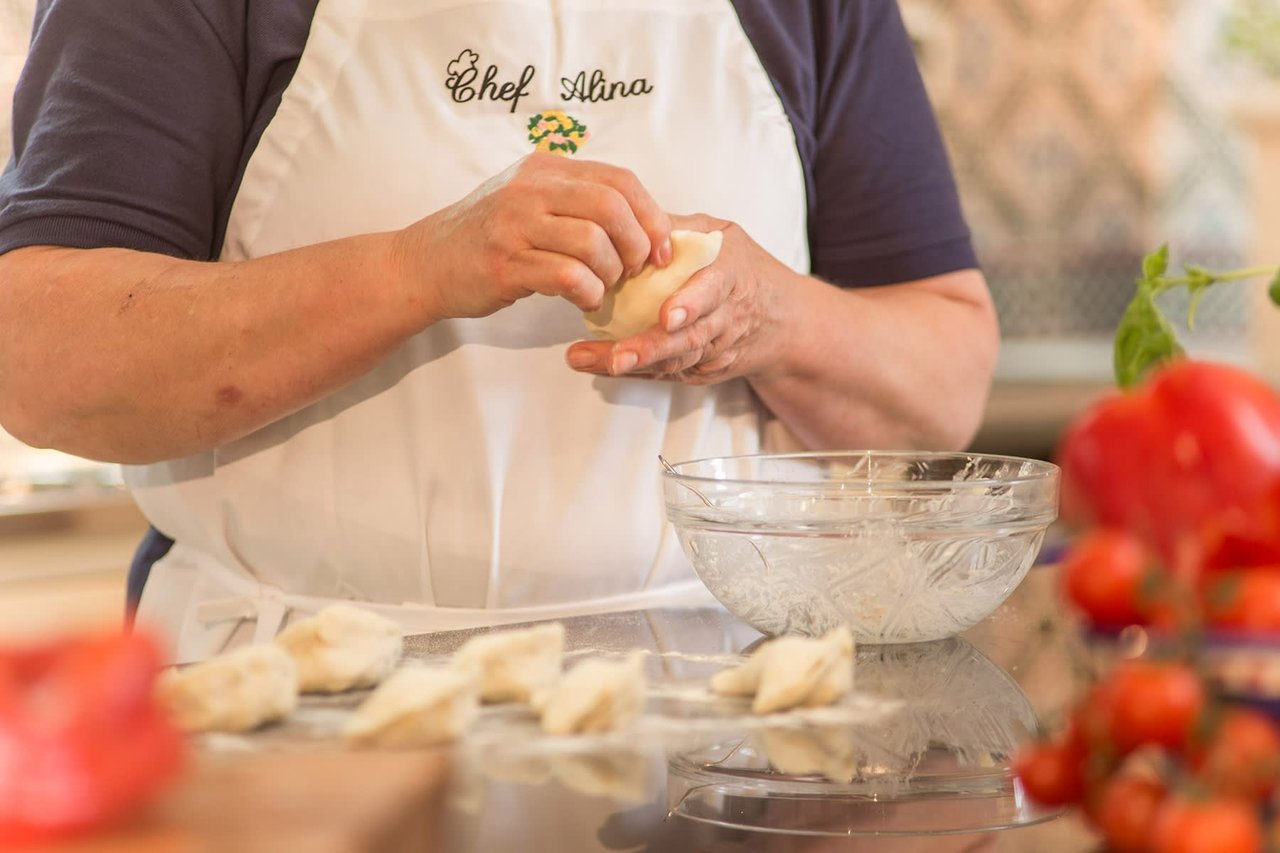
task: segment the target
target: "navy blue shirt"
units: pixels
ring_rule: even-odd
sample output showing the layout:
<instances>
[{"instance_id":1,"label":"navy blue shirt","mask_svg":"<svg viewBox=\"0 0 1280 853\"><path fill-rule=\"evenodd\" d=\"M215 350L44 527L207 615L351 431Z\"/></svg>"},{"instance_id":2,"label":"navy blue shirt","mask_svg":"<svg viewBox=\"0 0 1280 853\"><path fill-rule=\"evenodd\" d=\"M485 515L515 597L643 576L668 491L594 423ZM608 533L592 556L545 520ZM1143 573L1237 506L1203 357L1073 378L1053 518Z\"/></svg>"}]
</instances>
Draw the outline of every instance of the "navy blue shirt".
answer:
<instances>
[{"instance_id":1,"label":"navy blue shirt","mask_svg":"<svg viewBox=\"0 0 1280 853\"><path fill-rule=\"evenodd\" d=\"M37 10L31 54L14 96L13 159L0 179L0 253L24 245L120 246L200 259L217 257L241 173L277 106L304 47L317 0L110 0L41 0ZM812 272L838 284L856 287L910 280L976 265L944 149L895 0L733 0L737 13L792 122L806 178Z\"/></svg>"},{"instance_id":2,"label":"navy blue shirt","mask_svg":"<svg viewBox=\"0 0 1280 853\"><path fill-rule=\"evenodd\" d=\"M317 0L40 0L29 58L14 96L13 157L0 178L0 253L38 243L83 248L124 247L195 259L217 258L241 176L295 69L305 45ZM895 0L732 0L736 12L791 120L806 181L811 271L841 286L870 286L912 280L977 266L945 151ZM139 570L153 563L171 543L153 530L139 552ZM143 571L131 575L131 594L136 593Z\"/></svg>"}]
</instances>

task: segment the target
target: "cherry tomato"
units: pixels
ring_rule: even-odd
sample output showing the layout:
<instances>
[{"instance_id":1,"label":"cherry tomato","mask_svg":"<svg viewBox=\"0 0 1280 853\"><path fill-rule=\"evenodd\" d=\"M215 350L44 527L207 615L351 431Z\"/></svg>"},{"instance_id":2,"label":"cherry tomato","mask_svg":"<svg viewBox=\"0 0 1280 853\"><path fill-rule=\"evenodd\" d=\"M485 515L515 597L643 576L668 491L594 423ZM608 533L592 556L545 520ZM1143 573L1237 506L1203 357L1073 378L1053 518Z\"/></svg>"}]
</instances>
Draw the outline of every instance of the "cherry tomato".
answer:
<instances>
[{"instance_id":1,"label":"cherry tomato","mask_svg":"<svg viewBox=\"0 0 1280 853\"><path fill-rule=\"evenodd\" d=\"M1218 793L1253 801L1271 794L1280 779L1280 732L1268 717L1256 711L1243 708L1227 708L1208 733L1205 743L1196 745L1188 751L1187 763L1205 783Z\"/></svg>"},{"instance_id":2,"label":"cherry tomato","mask_svg":"<svg viewBox=\"0 0 1280 853\"><path fill-rule=\"evenodd\" d=\"M1152 835L1159 809L1166 796L1165 786L1156 780L1132 776L1115 776L1105 782L1089 809L1090 818L1107 841L1109 850L1119 853L1145 853L1151 849Z\"/></svg>"},{"instance_id":3,"label":"cherry tomato","mask_svg":"<svg viewBox=\"0 0 1280 853\"><path fill-rule=\"evenodd\" d=\"M1115 528L1102 528L1090 532L1077 542L1062 562L1061 571L1065 595L1094 626L1112 629L1146 622L1143 599L1148 596L1144 588L1154 585L1151 580L1156 569L1150 568L1150 556L1141 540L1128 532Z\"/></svg>"},{"instance_id":4,"label":"cherry tomato","mask_svg":"<svg viewBox=\"0 0 1280 853\"><path fill-rule=\"evenodd\" d=\"M1084 757L1072 744L1059 740L1040 742L1024 748L1014 760L1014 769L1027 795L1040 804L1050 806L1068 805L1080 802L1084 789L1084 784L1082 764Z\"/></svg>"},{"instance_id":5,"label":"cherry tomato","mask_svg":"<svg viewBox=\"0 0 1280 853\"><path fill-rule=\"evenodd\" d=\"M1263 831L1260 819L1254 808L1238 800L1226 799L1192 800L1180 797L1171 797L1160 806L1155 820L1153 853L1261 853L1263 846Z\"/></svg>"},{"instance_id":6,"label":"cherry tomato","mask_svg":"<svg viewBox=\"0 0 1280 853\"><path fill-rule=\"evenodd\" d=\"M1280 633L1280 567L1266 567L1216 573L1206 578L1202 588L1202 599L1208 625L1215 628L1253 633Z\"/></svg>"},{"instance_id":7,"label":"cherry tomato","mask_svg":"<svg viewBox=\"0 0 1280 853\"><path fill-rule=\"evenodd\" d=\"M1206 692L1203 682L1193 669L1181 663L1141 660L1131 660L1117 665L1107 678L1101 696L1110 742L1120 754L1125 754L1141 746L1155 744L1177 751L1184 746L1206 706Z\"/></svg>"}]
</instances>

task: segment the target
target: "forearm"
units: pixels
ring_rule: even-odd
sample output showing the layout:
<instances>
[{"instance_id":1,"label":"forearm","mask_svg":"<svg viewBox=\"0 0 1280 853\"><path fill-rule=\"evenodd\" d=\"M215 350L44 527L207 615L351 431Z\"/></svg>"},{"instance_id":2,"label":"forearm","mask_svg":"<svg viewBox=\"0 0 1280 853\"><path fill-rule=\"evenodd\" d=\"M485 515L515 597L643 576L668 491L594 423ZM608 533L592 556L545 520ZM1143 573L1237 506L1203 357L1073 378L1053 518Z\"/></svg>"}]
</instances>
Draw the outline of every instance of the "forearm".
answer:
<instances>
[{"instance_id":1,"label":"forearm","mask_svg":"<svg viewBox=\"0 0 1280 853\"><path fill-rule=\"evenodd\" d=\"M357 236L236 263L199 263L126 250L31 247L0 256L0 425L30 443L106 460L137 463L172 458L222 445L314 402L366 372L405 339L441 319L485 317L535 293L567 300L584 312L599 307L605 284L646 263L670 260L670 220L631 172L605 164L536 153L520 160L459 201L397 232Z\"/></svg>"},{"instance_id":2,"label":"forearm","mask_svg":"<svg viewBox=\"0 0 1280 853\"><path fill-rule=\"evenodd\" d=\"M139 463L177 457L223 444L307 405L363 373L402 340L431 321L431 308L395 285L389 235L364 235L239 263L203 263L120 249L26 248L0 256L0 424L24 441L98 459Z\"/></svg>"},{"instance_id":3,"label":"forearm","mask_svg":"<svg viewBox=\"0 0 1280 853\"><path fill-rule=\"evenodd\" d=\"M815 449L847 448L950 449L966 447L980 424L999 346L996 318L980 272L969 270L907 284L876 288L841 290L807 276L783 283L787 291L777 297L779 347L767 368L748 378L765 405L806 445Z\"/></svg>"}]
</instances>

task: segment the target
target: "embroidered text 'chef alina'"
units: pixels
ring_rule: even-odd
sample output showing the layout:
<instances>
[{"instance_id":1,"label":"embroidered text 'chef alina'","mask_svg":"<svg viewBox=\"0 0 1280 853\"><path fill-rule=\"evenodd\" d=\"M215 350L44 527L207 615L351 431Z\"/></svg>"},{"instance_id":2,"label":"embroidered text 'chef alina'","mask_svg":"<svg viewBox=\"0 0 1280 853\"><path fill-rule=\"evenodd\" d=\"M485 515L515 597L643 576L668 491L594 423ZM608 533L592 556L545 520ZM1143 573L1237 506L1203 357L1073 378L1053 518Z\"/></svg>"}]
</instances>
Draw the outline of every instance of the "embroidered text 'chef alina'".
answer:
<instances>
[{"instance_id":1,"label":"embroidered text 'chef alina'","mask_svg":"<svg viewBox=\"0 0 1280 853\"><path fill-rule=\"evenodd\" d=\"M529 94L529 88L537 73L536 67L529 63L515 76L505 75L496 64L486 64L482 71L480 55L474 50L464 49L446 67L445 86L454 102L463 103L488 100L510 102L509 112L516 112L521 99ZM581 70L572 76L560 77L560 99L567 102L576 101L591 103L650 94L655 90L653 85L646 77L638 77L628 81L609 80L601 68L590 71Z\"/></svg>"}]
</instances>

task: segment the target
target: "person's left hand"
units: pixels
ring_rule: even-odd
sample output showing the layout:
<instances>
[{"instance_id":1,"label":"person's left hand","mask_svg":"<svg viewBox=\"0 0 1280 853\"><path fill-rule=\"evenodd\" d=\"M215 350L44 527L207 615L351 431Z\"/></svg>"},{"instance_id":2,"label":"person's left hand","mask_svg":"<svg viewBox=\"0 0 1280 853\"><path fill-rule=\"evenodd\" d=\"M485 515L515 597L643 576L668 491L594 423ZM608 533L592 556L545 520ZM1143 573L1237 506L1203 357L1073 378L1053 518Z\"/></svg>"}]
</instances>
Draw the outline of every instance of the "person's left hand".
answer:
<instances>
[{"instance_id":1,"label":"person's left hand","mask_svg":"<svg viewBox=\"0 0 1280 853\"><path fill-rule=\"evenodd\" d=\"M617 341L579 341L570 346L565 358L574 370L601 375L623 375L702 385L718 383L740 376L758 376L776 364L777 332L783 306L779 291L795 273L763 249L736 224L704 215L672 217L673 227L706 232L722 230L724 239L717 260L697 273L661 305L658 324L634 336Z\"/></svg>"}]
</instances>

